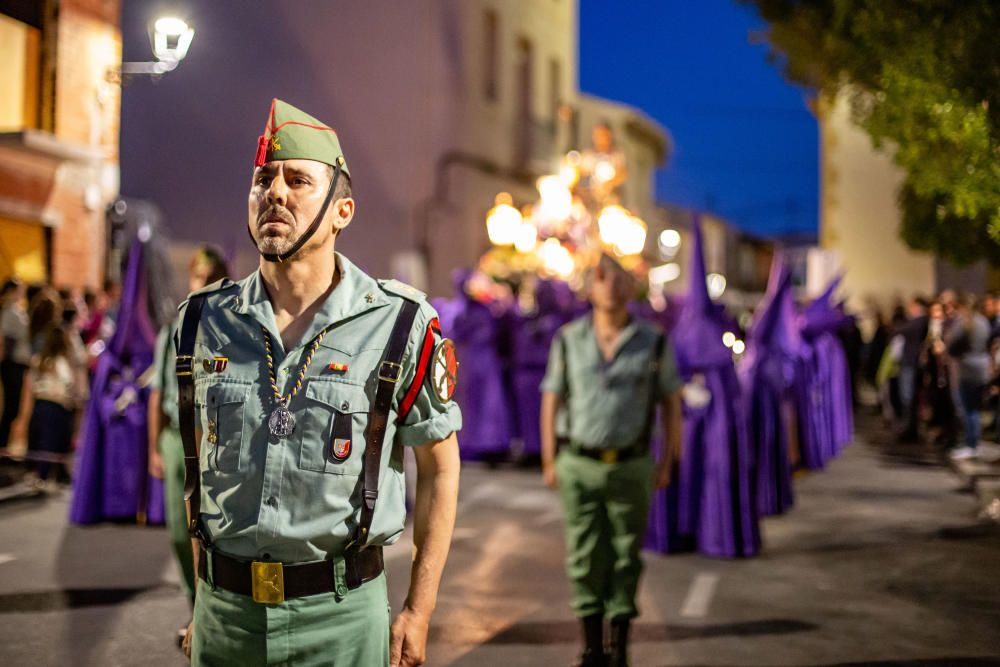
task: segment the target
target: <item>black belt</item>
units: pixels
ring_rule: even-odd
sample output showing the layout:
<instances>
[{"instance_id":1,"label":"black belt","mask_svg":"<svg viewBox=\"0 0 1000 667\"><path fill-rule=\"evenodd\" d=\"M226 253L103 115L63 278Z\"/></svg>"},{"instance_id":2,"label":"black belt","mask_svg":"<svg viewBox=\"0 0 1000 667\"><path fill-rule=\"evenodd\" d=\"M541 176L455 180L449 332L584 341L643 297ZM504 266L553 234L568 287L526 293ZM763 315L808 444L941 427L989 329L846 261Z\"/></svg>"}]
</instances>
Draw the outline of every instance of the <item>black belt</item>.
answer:
<instances>
[{"instance_id":1,"label":"black belt","mask_svg":"<svg viewBox=\"0 0 1000 667\"><path fill-rule=\"evenodd\" d=\"M622 462L646 455L648 451L647 447L636 445L626 448L596 448L584 447L574 444L570 444L569 449L572 453L609 464Z\"/></svg>"},{"instance_id":2,"label":"black belt","mask_svg":"<svg viewBox=\"0 0 1000 667\"><path fill-rule=\"evenodd\" d=\"M211 553L212 577L207 577L209 556L202 547L199 562L199 575L202 579L231 592L252 597L255 601L265 603L279 603L289 599L331 592L344 593L338 590L334 571L335 563L329 560L287 564L272 562L239 560L215 551ZM353 547L344 552L343 558L345 562L345 582L347 590L353 590L378 577L384 570L382 547L368 547L361 549Z\"/></svg>"}]
</instances>

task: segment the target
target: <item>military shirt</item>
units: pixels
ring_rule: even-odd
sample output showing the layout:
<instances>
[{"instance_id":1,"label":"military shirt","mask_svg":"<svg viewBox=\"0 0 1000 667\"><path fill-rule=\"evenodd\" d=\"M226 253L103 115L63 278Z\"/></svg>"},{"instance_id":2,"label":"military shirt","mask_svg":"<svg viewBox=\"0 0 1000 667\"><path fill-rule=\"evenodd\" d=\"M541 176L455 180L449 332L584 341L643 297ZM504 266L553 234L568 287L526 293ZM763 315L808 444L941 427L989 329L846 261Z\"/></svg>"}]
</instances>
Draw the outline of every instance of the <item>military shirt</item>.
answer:
<instances>
[{"instance_id":1,"label":"military shirt","mask_svg":"<svg viewBox=\"0 0 1000 667\"><path fill-rule=\"evenodd\" d=\"M672 346L666 338L661 358L657 361L654 356L658 338L665 335L655 323L633 319L620 334L618 345L610 362L605 362L597 342L592 315L586 315L562 327L557 333L551 346L546 373L541 386L541 391L554 393L565 400L557 424L557 434L584 448L627 448L638 444L647 433L650 401L659 401L682 386Z\"/></svg>"},{"instance_id":2,"label":"military shirt","mask_svg":"<svg viewBox=\"0 0 1000 667\"><path fill-rule=\"evenodd\" d=\"M209 539L219 551L238 557L293 562L318 560L339 554L354 536L360 518L362 461L379 366L397 315L406 299L418 301L420 308L410 332L384 441L378 497L368 544L385 545L395 542L405 528L403 446L416 446L443 439L461 428L461 412L456 404L439 400L427 381L421 382L423 349L440 341L435 311L417 291L400 283L375 281L338 253L340 283L326 298L298 345L285 351L259 270L242 280L207 288L194 354L196 421L200 427L201 517ZM283 396L287 396L297 381L300 365L318 334L328 331L315 352L302 385L287 407L296 420L292 434L282 439L271 434L267 423L277 401L271 389L262 326L270 333L276 382ZM346 457L342 448L345 438L350 444ZM339 457L331 448L337 438Z\"/></svg>"},{"instance_id":3,"label":"military shirt","mask_svg":"<svg viewBox=\"0 0 1000 667\"><path fill-rule=\"evenodd\" d=\"M157 390L161 393L161 410L167 418L168 423L163 425L177 428L179 424L178 411L178 386L175 372L176 352L172 341L176 331L176 321L161 328L156 340L154 363L154 373L151 383L151 388Z\"/></svg>"}]
</instances>

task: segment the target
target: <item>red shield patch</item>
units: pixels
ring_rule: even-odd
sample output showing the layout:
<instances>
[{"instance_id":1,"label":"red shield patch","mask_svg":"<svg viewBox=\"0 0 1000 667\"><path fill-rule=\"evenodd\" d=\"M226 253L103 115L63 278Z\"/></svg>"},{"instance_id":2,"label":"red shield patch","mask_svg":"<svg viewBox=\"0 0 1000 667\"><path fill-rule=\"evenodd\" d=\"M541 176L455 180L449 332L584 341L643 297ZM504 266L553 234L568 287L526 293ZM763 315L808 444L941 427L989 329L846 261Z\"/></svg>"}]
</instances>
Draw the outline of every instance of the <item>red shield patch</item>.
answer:
<instances>
[{"instance_id":1,"label":"red shield patch","mask_svg":"<svg viewBox=\"0 0 1000 667\"><path fill-rule=\"evenodd\" d=\"M351 448L351 440L347 439L338 439L333 440L331 452L333 458L338 461L344 461L350 456Z\"/></svg>"}]
</instances>

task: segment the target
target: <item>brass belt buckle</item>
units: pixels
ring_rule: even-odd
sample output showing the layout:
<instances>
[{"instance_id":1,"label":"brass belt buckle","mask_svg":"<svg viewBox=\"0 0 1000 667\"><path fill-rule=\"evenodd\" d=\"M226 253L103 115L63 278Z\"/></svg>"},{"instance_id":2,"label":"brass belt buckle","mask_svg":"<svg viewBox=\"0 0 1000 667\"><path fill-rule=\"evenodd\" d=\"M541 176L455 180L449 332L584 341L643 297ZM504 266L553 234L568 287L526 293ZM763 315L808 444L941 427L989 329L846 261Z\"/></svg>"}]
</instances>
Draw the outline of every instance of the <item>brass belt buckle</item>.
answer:
<instances>
[{"instance_id":1,"label":"brass belt buckle","mask_svg":"<svg viewBox=\"0 0 1000 667\"><path fill-rule=\"evenodd\" d=\"M265 604L279 604L285 600L282 562L265 562L253 561L251 565L252 585L252 596L255 602Z\"/></svg>"},{"instance_id":2,"label":"brass belt buckle","mask_svg":"<svg viewBox=\"0 0 1000 667\"><path fill-rule=\"evenodd\" d=\"M618 451L614 449L605 449L601 451L601 461L606 464L616 463L618 459Z\"/></svg>"}]
</instances>

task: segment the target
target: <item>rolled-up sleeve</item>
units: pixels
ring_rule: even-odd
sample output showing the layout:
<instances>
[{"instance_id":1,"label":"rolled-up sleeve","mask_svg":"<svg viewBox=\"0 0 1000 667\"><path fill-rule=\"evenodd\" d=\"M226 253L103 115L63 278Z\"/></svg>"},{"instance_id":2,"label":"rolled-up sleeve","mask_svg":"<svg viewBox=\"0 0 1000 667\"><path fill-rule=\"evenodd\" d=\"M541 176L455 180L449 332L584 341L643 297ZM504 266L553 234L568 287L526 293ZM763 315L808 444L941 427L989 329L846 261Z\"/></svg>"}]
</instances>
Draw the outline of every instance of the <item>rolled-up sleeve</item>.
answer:
<instances>
[{"instance_id":1,"label":"rolled-up sleeve","mask_svg":"<svg viewBox=\"0 0 1000 667\"><path fill-rule=\"evenodd\" d=\"M566 394L566 368L565 333L561 328L554 337L550 348L546 370L540 389L542 393L550 392L562 397Z\"/></svg>"},{"instance_id":2,"label":"rolled-up sleeve","mask_svg":"<svg viewBox=\"0 0 1000 667\"><path fill-rule=\"evenodd\" d=\"M417 320L412 330L403 364L403 381L397 399L397 413L399 417L396 434L396 441L405 446L414 447L442 440L462 429L462 413L457 403L450 399L443 401L431 387L434 359L433 352L443 339L442 333L437 329L437 312L427 303L423 301ZM456 381L461 382L461 368Z\"/></svg>"}]
</instances>

